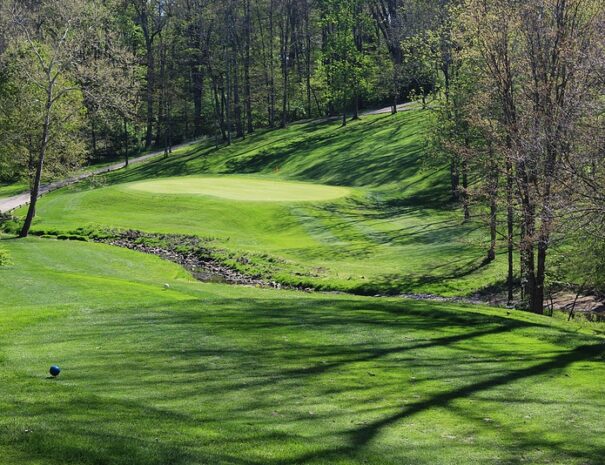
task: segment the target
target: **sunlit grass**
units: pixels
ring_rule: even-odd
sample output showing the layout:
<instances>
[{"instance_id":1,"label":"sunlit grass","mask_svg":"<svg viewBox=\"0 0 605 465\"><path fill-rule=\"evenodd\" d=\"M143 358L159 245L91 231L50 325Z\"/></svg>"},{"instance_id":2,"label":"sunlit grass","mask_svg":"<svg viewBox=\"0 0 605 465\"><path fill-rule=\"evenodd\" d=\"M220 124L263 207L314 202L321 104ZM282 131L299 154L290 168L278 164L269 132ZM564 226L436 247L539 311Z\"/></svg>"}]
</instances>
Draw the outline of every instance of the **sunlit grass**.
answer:
<instances>
[{"instance_id":1,"label":"sunlit grass","mask_svg":"<svg viewBox=\"0 0 605 465\"><path fill-rule=\"evenodd\" d=\"M387 299L277 291L196 283L178 266L150 256L96 244L31 239L26 241L4 240L16 264L0 269L0 410L0 462L14 465L47 464L295 464L455 464L600 464L605 453L605 384L605 344L574 326L515 311ZM64 369L58 379L48 379L47 369L54 362Z\"/></svg>"},{"instance_id":2,"label":"sunlit grass","mask_svg":"<svg viewBox=\"0 0 605 465\"><path fill-rule=\"evenodd\" d=\"M344 128L336 122L296 124L285 130L260 132L228 147L217 148L205 142L138 167L133 167L41 198L34 230L68 231L80 228L130 228L159 233L191 234L214 239L212 246L231 256L244 256L249 271L289 284L367 294L430 293L446 295L466 295L503 282L505 259L486 266L483 260L487 247L486 228L478 222L462 223L461 213L449 200L447 171L435 166L425 166L426 111L416 110L394 116L382 115L367 117ZM214 187L190 182L214 176ZM284 197L294 186L299 190L297 196ZM326 191L336 196L347 195L339 199L326 200ZM266 197L275 199L281 195L283 202L267 202ZM281 181L303 181L308 184L285 184ZM236 188L237 179L247 180Z\"/></svg>"}]
</instances>

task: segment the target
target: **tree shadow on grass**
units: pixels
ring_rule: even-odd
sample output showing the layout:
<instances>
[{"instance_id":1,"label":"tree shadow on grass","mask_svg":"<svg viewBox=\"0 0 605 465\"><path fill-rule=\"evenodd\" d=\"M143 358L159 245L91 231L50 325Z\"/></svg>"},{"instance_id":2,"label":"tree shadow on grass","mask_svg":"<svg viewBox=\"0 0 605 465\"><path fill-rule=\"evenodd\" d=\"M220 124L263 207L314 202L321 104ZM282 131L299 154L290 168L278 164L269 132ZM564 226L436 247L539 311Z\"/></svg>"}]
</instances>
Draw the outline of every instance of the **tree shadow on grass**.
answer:
<instances>
[{"instance_id":1,"label":"tree shadow on grass","mask_svg":"<svg viewBox=\"0 0 605 465\"><path fill-rule=\"evenodd\" d=\"M102 309L74 314L65 326L61 320L27 328L27 338L14 347L17 353L33 353L43 359L60 348L67 363L59 383L29 382L28 403L17 402L7 410L19 425L35 430L0 442L51 463L98 464L231 463L235 464L360 463L371 458L382 459L374 445L381 433L396 427L399 422L429 410L449 409L459 415L474 413L460 410L455 401L559 371L575 363L603 357L605 346L590 344L577 334L534 321L507 318L486 310L463 311L456 307L419 302L365 300L342 297L287 298L193 299L180 303ZM511 348L508 339L521 336L537 341L548 334L555 335L572 346L570 350L537 351L531 344ZM603 450L593 444L594 455L582 444L564 452L567 458L581 455L591 461ZM392 445L391 452L400 462L414 457L402 443ZM10 399L18 397L23 376L8 383ZM423 399L401 404L402 392L418 392ZM515 448L525 447L521 433L515 433ZM572 404L552 403L553 409L574 409ZM506 445L508 433L504 424L500 438Z\"/></svg>"},{"instance_id":2,"label":"tree shadow on grass","mask_svg":"<svg viewBox=\"0 0 605 465\"><path fill-rule=\"evenodd\" d=\"M385 274L374 278L370 281L359 285L351 289L351 293L369 296L377 294L384 295L396 295L404 293L412 293L430 285L443 285L455 280L461 279L479 271L490 264L484 259L461 260L455 259L442 263L441 267L445 269L438 274L434 272L440 267L434 267L432 274L419 275L411 274L399 274L395 273ZM463 261L461 265L455 266L455 263Z\"/></svg>"},{"instance_id":3,"label":"tree shadow on grass","mask_svg":"<svg viewBox=\"0 0 605 465\"><path fill-rule=\"evenodd\" d=\"M605 344L587 344L553 357L549 360L523 369L517 370L454 390L432 396L430 399L407 406L398 413L383 418L352 432L355 447L362 447L378 435L381 429L402 419L419 413L429 408L442 407L459 398L466 398L476 393L488 390L494 387L509 384L525 378L535 377L550 371L563 369L574 363L601 357L605 354Z\"/></svg>"},{"instance_id":4,"label":"tree shadow on grass","mask_svg":"<svg viewBox=\"0 0 605 465\"><path fill-rule=\"evenodd\" d=\"M407 116L406 118L395 122L387 117L378 118L347 129L340 129L308 136L304 134L283 145L274 145L247 155L232 157L227 163L228 171L235 173L247 173L272 172L283 169L296 179L339 185L356 186L374 186L403 181L416 175L421 165L420 160L424 151L424 146L421 140L404 143L398 149L393 145L395 141L403 140L401 133L409 123L417 123L418 116ZM384 144L376 144L376 133L382 129L390 133L384 136ZM415 132L409 132L406 137L419 137ZM328 148L333 152L327 153Z\"/></svg>"}]
</instances>

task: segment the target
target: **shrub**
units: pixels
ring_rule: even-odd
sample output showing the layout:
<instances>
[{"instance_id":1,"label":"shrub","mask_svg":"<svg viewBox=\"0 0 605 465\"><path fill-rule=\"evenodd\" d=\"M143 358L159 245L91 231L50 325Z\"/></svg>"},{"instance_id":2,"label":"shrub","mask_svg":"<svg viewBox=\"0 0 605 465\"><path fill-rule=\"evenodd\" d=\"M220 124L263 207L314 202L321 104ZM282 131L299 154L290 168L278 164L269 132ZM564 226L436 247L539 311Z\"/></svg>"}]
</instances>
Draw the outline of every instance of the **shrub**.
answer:
<instances>
[{"instance_id":1,"label":"shrub","mask_svg":"<svg viewBox=\"0 0 605 465\"><path fill-rule=\"evenodd\" d=\"M6 265L10 263L9 256L8 252L5 250L0 248L0 266L2 266Z\"/></svg>"},{"instance_id":2,"label":"shrub","mask_svg":"<svg viewBox=\"0 0 605 465\"><path fill-rule=\"evenodd\" d=\"M84 241L88 241L88 238L84 236L73 234L60 234L55 237L59 240L67 240Z\"/></svg>"}]
</instances>

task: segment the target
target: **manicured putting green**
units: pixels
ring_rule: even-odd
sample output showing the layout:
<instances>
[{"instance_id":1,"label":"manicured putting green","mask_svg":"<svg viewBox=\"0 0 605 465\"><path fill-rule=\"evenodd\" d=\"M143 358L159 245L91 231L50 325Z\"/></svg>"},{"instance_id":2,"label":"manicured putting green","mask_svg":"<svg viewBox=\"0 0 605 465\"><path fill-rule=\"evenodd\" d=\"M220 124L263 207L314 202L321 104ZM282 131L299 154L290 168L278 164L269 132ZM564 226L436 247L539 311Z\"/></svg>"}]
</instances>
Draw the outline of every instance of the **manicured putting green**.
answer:
<instances>
[{"instance_id":1,"label":"manicured putting green","mask_svg":"<svg viewBox=\"0 0 605 465\"><path fill-rule=\"evenodd\" d=\"M347 196L351 192L348 188L309 183L271 180L237 176L204 177L196 176L188 176L184 177L175 177L132 183L127 186L131 189L158 194L203 195L241 201L295 202L331 200Z\"/></svg>"}]
</instances>

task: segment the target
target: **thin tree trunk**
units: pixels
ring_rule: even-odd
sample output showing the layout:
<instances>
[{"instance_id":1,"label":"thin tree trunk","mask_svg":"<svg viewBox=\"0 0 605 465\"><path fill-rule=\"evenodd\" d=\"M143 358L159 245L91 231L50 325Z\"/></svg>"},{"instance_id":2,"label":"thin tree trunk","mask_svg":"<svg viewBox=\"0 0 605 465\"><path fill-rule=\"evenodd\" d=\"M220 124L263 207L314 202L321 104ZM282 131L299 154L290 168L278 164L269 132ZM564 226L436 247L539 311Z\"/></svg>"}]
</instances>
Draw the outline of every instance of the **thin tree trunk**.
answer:
<instances>
[{"instance_id":1,"label":"thin tree trunk","mask_svg":"<svg viewBox=\"0 0 605 465\"><path fill-rule=\"evenodd\" d=\"M260 8L257 11L259 36L261 48L261 55L263 59L263 75L266 95L265 96L268 123L269 127L272 127L271 118L271 91L270 72L269 70L271 57L269 57L269 52L267 46L261 15Z\"/></svg>"},{"instance_id":2,"label":"thin tree trunk","mask_svg":"<svg viewBox=\"0 0 605 465\"><path fill-rule=\"evenodd\" d=\"M236 130L236 136L239 138L243 138L244 136L242 120L242 115L240 98L239 87L239 66L237 60L237 52L235 49L232 51L233 55L233 91L234 113L235 122Z\"/></svg>"},{"instance_id":3,"label":"thin tree trunk","mask_svg":"<svg viewBox=\"0 0 605 465\"><path fill-rule=\"evenodd\" d=\"M490 178L490 223L490 245L487 256L487 260L491 262L496 258L497 223L498 199L498 185L499 181L498 168L495 163L491 163L489 176ZM494 161L494 154L490 145L489 153L490 159Z\"/></svg>"},{"instance_id":4,"label":"thin tree trunk","mask_svg":"<svg viewBox=\"0 0 605 465\"><path fill-rule=\"evenodd\" d=\"M231 92L231 63L227 56L227 50L225 49L226 75L226 99L225 103L226 117L226 125L227 141L227 145L231 145L232 140L231 131L231 100L230 96Z\"/></svg>"},{"instance_id":5,"label":"thin tree trunk","mask_svg":"<svg viewBox=\"0 0 605 465\"><path fill-rule=\"evenodd\" d=\"M284 129L287 125L288 119L288 111L289 71L288 58L289 60L289 36L290 32L289 28L290 22L290 10L288 1L286 1L283 7L285 11L282 12L282 22L280 34L281 42L280 46L281 50L282 80L283 84L282 101L282 111L280 127Z\"/></svg>"},{"instance_id":6,"label":"thin tree trunk","mask_svg":"<svg viewBox=\"0 0 605 465\"><path fill-rule=\"evenodd\" d=\"M200 64L195 64L191 66L192 80L192 88L194 108L194 137L199 138L202 134L202 109L203 87L204 84L203 75Z\"/></svg>"},{"instance_id":7,"label":"thin tree trunk","mask_svg":"<svg viewBox=\"0 0 605 465\"><path fill-rule=\"evenodd\" d=\"M311 78L311 45L312 47L311 38L311 33L309 7L308 1L305 5L305 40L306 38L305 47L306 86L307 106L307 117L312 117L312 101Z\"/></svg>"},{"instance_id":8,"label":"thin tree trunk","mask_svg":"<svg viewBox=\"0 0 605 465\"><path fill-rule=\"evenodd\" d=\"M152 145L154 114L153 95L155 84L155 64L153 52L153 43L147 31L145 34L146 53L147 55L146 66L147 64L146 77L147 82L146 91L147 117L147 121L145 141L145 147L148 148ZM144 28L144 32L148 29Z\"/></svg>"},{"instance_id":9,"label":"thin tree trunk","mask_svg":"<svg viewBox=\"0 0 605 465\"><path fill-rule=\"evenodd\" d=\"M577 302L581 293L582 293L586 283L584 283L579 287L577 291L573 302L569 312L567 321L569 321L575 317L575 310Z\"/></svg>"},{"instance_id":10,"label":"thin tree trunk","mask_svg":"<svg viewBox=\"0 0 605 465\"><path fill-rule=\"evenodd\" d=\"M226 140L226 134L224 124L224 115L222 102L223 100L222 95L222 91L220 98L217 83L213 78L213 88L214 105L215 113L215 120L222 137L222 140Z\"/></svg>"},{"instance_id":11,"label":"thin tree trunk","mask_svg":"<svg viewBox=\"0 0 605 465\"><path fill-rule=\"evenodd\" d=\"M160 67L160 89L158 107L157 109L158 115L156 123L156 133L155 138L156 142L156 146L166 145L162 143L163 135L165 124L165 113L166 91L166 54L162 35L160 35L159 51Z\"/></svg>"},{"instance_id":12,"label":"thin tree trunk","mask_svg":"<svg viewBox=\"0 0 605 465\"><path fill-rule=\"evenodd\" d=\"M506 164L507 178L506 194L507 210L507 248L508 268L507 279L508 301L508 305L512 304L513 299L514 281L514 231L513 191L513 181L512 164L508 159Z\"/></svg>"},{"instance_id":13,"label":"thin tree trunk","mask_svg":"<svg viewBox=\"0 0 605 465\"><path fill-rule=\"evenodd\" d=\"M453 201L458 202L460 199L460 185L459 162L457 155L452 155L450 162L450 173L451 193L451 197Z\"/></svg>"},{"instance_id":14,"label":"thin tree trunk","mask_svg":"<svg viewBox=\"0 0 605 465\"><path fill-rule=\"evenodd\" d=\"M125 167L129 167L129 146L128 135L127 124L127 120L125 117L123 121L124 141L124 151Z\"/></svg>"},{"instance_id":15,"label":"thin tree trunk","mask_svg":"<svg viewBox=\"0 0 605 465\"><path fill-rule=\"evenodd\" d=\"M523 207L523 218L521 244L521 260L523 275L523 281L524 297L528 303L528 308L533 311L536 307L535 303L536 297L535 253L534 246L534 231L535 223L534 206L525 199Z\"/></svg>"},{"instance_id":16,"label":"thin tree trunk","mask_svg":"<svg viewBox=\"0 0 605 465\"><path fill-rule=\"evenodd\" d=\"M548 245L545 241L540 240L537 249L537 263L535 287L532 311L538 314L544 314L544 305L545 291L544 287L545 283L545 276L546 260Z\"/></svg>"},{"instance_id":17,"label":"thin tree trunk","mask_svg":"<svg viewBox=\"0 0 605 465\"><path fill-rule=\"evenodd\" d=\"M251 21L250 0L245 0L245 48L244 71L244 81L245 103L247 129L248 135L254 131L253 127L251 97L250 68L251 28Z\"/></svg>"},{"instance_id":18,"label":"thin tree trunk","mask_svg":"<svg viewBox=\"0 0 605 465\"><path fill-rule=\"evenodd\" d=\"M91 142L92 156L95 160L97 156L97 145L96 124L96 118L93 116L91 119Z\"/></svg>"},{"instance_id":19,"label":"thin tree trunk","mask_svg":"<svg viewBox=\"0 0 605 465\"><path fill-rule=\"evenodd\" d=\"M270 83L269 102L269 128L275 128L275 111L276 99L275 78L274 55L274 16L275 0L270 0L269 23L269 56L268 60L269 64L269 79Z\"/></svg>"},{"instance_id":20,"label":"thin tree trunk","mask_svg":"<svg viewBox=\"0 0 605 465\"><path fill-rule=\"evenodd\" d=\"M49 91L45 110L46 114L44 120L42 137L36 169L33 186L31 186L30 198L30 202L27 214L22 228L19 235L20 238L24 238L28 236L34 218L36 213L36 207L40 189L42 175L49 138L50 121L51 123L50 113L52 106L52 86Z\"/></svg>"},{"instance_id":21,"label":"thin tree trunk","mask_svg":"<svg viewBox=\"0 0 605 465\"><path fill-rule=\"evenodd\" d=\"M359 101L360 99L358 94L356 93L355 97L354 98L353 115L352 118L354 120L359 120Z\"/></svg>"},{"instance_id":22,"label":"thin tree trunk","mask_svg":"<svg viewBox=\"0 0 605 465\"><path fill-rule=\"evenodd\" d=\"M468 164L464 157L461 164L462 168L462 197L463 203L464 221L466 222L470 220L470 211L468 189ZM466 141L467 146L469 141Z\"/></svg>"}]
</instances>

